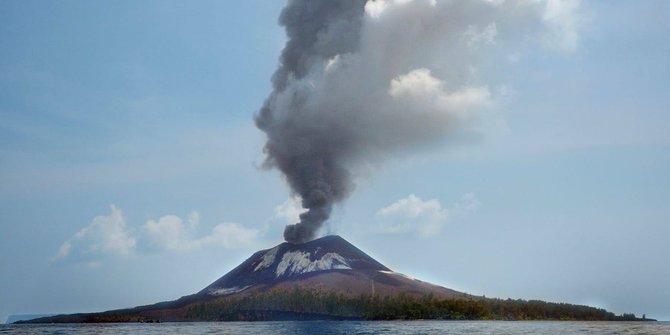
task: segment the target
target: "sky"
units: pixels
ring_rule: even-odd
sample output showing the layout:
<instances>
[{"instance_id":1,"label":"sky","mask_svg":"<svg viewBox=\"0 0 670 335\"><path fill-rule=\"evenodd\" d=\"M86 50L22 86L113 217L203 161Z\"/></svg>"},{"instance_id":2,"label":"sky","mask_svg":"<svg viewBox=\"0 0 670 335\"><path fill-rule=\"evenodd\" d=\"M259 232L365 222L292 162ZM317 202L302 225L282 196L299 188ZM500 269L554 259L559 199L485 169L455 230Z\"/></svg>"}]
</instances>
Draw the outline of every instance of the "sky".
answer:
<instances>
[{"instance_id":1,"label":"sky","mask_svg":"<svg viewBox=\"0 0 670 335\"><path fill-rule=\"evenodd\" d=\"M277 21L283 1L57 1L0 1L0 321L13 314L101 311L169 300L199 291L254 253L282 242L284 225L294 223L301 206L278 171L263 169L265 134L254 126L254 117L273 88L270 80L287 37ZM354 192L336 208L320 234L339 234L393 270L451 288L488 297L534 299L590 305L670 321L670 242L670 94L670 2L651 1L567 1L574 8L560 17L566 24L559 38L543 40L518 52L497 53L477 68L495 98L479 122L477 136L455 143L447 141L386 154L382 162L356 172ZM506 39L490 40L504 50Z\"/></svg>"}]
</instances>

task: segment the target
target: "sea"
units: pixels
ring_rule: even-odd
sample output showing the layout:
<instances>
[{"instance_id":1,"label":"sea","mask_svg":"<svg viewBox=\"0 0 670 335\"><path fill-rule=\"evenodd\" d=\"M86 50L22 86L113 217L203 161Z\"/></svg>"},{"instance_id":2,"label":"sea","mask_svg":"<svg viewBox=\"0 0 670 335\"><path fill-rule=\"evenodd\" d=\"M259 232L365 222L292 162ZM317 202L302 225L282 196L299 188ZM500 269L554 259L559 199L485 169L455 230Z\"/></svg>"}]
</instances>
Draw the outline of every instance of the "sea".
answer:
<instances>
[{"instance_id":1,"label":"sea","mask_svg":"<svg viewBox=\"0 0 670 335\"><path fill-rule=\"evenodd\" d=\"M95 324L0 325L0 334L61 334L68 335L89 334L93 335L120 334L177 334L181 335L202 334L279 334L283 335L304 334L344 334L348 335L363 334L494 334L498 335L555 334L565 335L580 334L608 335L621 334L647 334L652 335L659 334L670 335L670 322L591 322L581 321L577 322L557 321L550 322L538 321L359 321L282 321L280 322L209 322L187 323L160 323L154 324L142 323Z\"/></svg>"}]
</instances>

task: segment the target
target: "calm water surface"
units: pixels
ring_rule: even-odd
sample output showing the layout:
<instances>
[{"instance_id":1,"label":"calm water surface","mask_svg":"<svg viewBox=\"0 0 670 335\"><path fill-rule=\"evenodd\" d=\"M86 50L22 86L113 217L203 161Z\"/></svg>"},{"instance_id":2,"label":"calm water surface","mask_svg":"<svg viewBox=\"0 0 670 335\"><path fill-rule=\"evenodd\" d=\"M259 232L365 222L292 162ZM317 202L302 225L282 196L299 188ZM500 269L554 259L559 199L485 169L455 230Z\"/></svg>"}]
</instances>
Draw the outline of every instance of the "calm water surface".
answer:
<instances>
[{"instance_id":1,"label":"calm water surface","mask_svg":"<svg viewBox=\"0 0 670 335\"><path fill-rule=\"evenodd\" d=\"M540 322L536 321L518 322L492 321L405 321L374 322L330 321L310 321L306 322L230 322L140 324L80 324L48 325L0 325L0 334L94 334L98 335L117 334L253 334L343 334L351 335L358 334L496 334L507 335L542 334L608 334L657 334L670 335L670 322Z\"/></svg>"}]
</instances>

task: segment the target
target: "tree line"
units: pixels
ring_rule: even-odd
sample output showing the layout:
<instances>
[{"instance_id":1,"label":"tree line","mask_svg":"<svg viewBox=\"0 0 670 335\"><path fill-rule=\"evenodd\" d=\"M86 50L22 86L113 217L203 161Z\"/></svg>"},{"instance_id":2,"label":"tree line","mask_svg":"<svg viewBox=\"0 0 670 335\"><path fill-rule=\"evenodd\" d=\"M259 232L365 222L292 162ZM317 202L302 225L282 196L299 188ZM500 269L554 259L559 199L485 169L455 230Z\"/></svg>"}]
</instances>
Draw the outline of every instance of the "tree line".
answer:
<instances>
[{"instance_id":1,"label":"tree line","mask_svg":"<svg viewBox=\"0 0 670 335\"><path fill-rule=\"evenodd\" d=\"M186 319L195 320L221 321L246 320L317 319L403 320L422 319L463 320L573 320L596 321L623 321L640 320L633 314L616 315L603 309L587 306L531 300L494 299L477 297L448 299L440 298L430 295L419 297L402 294L395 296L362 295L353 297L342 294L330 293L295 288L287 290L276 290L252 293L241 296L224 297L191 305L186 312Z\"/></svg>"}]
</instances>

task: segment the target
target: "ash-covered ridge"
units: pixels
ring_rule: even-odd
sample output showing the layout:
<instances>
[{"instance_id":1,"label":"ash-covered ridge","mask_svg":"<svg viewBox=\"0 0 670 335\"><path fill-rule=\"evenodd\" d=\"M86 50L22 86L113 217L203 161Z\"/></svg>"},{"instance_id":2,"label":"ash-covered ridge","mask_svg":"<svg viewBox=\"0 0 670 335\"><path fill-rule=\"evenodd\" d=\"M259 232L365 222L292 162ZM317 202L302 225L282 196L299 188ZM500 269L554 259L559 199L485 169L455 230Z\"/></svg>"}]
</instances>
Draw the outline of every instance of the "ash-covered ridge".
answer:
<instances>
[{"instance_id":1,"label":"ash-covered ridge","mask_svg":"<svg viewBox=\"0 0 670 335\"><path fill-rule=\"evenodd\" d=\"M368 273L379 272L390 272L391 270L374 259L339 236L331 235L302 244L282 243L273 248L259 251L237 267L198 293L200 295L212 295L217 296L238 293L255 286L267 286L285 281L300 280L329 271L352 271Z\"/></svg>"}]
</instances>

